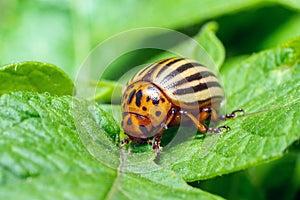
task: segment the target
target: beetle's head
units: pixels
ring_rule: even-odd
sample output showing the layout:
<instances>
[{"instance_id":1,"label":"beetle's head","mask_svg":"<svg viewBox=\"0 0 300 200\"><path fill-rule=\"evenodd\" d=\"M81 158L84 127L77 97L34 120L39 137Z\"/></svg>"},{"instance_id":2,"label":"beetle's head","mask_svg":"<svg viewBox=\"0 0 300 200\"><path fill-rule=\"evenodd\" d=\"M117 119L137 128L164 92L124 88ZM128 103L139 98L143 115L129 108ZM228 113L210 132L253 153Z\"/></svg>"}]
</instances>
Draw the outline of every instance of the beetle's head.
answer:
<instances>
[{"instance_id":1,"label":"beetle's head","mask_svg":"<svg viewBox=\"0 0 300 200\"><path fill-rule=\"evenodd\" d=\"M139 81L131 84L126 87L123 93L122 105L122 109L123 117L122 126L126 134L133 137L138 138L143 138L145 139L151 137L160 130L164 127L170 123L172 103L163 92L158 87L151 83L147 82Z\"/></svg>"}]
</instances>

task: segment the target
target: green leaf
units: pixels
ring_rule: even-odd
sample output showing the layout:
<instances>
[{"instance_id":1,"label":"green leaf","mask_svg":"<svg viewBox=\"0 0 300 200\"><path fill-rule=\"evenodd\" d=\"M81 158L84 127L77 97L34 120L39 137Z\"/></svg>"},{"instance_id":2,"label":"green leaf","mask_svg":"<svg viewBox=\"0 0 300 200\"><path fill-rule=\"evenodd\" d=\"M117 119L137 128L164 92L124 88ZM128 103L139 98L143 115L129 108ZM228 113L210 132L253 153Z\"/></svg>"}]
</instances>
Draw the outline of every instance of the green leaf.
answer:
<instances>
[{"instance_id":1,"label":"green leaf","mask_svg":"<svg viewBox=\"0 0 300 200\"><path fill-rule=\"evenodd\" d=\"M220 135L208 135L204 138L198 138L180 143L174 146L171 145L162 152L160 164L175 171L188 181L192 181L205 179L239 170L271 160L282 156L284 152L294 141L299 140L300 116L298 110L300 103L300 73L299 38L296 38L283 46L256 54L243 61L239 65L228 67L222 70L223 79L227 98L227 112L242 107L248 115L221 123L230 126L232 130Z\"/></svg>"},{"instance_id":2,"label":"green leaf","mask_svg":"<svg viewBox=\"0 0 300 200\"><path fill-rule=\"evenodd\" d=\"M111 138L111 134L118 134L119 130L115 121L96 105L91 105L85 101L67 96L60 97L28 92L16 92L2 95L0 101L0 197L7 199L138 199L142 196L146 199L156 199L160 197L166 199L221 199L216 196L188 186L181 177L169 170L155 164L152 159L153 153L128 155L128 152L119 149Z\"/></svg>"},{"instance_id":3,"label":"green leaf","mask_svg":"<svg viewBox=\"0 0 300 200\"><path fill-rule=\"evenodd\" d=\"M200 45L201 45L211 58L211 59L215 64L216 67L219 68L221 67L224 61L225 57L225 49L221 41L216 37L216 33L218 26L216 22L211 22L204 25L199 34L194 37L196 41L198 41ZM195 49L194 56L198 55L197 49Z\"/></svg>"},{"instance_id":4,"label":"green leaf","mask_svg":"<svg viewBox=\"0 0 300 200\"><path fill-rule=\"evenodd\" d=\"M100 80L99 82L95 83L91 82L84 87L94 88L96 89L95 94L92 95L94 96L89 97L88 100L93 100L99 103L105 103L120 104L122 90L123 84L116 82L117 81Z\"/></svg>"},{"instance_id":5,"label":"green leaf","mask_svg":"<svg viewBox=\"0 0 300 200\"><path fill-rule=\"evenodd\" d=\"M68 196L73 199L92 198L108 198L137 199L143 194L145 198L151 199L157 196L168 198L219 198L200 190L187 186L184 180L188 181L201 180L243 169L282 156L284 151L295 141L299 139L299 117L298 108L300 103L299 92L299 39L294 39L277 48L254 55L245 60L240 65L223 68L222 72L229 103L228 108L233 110L237 106L244 108L248 112L246 116L225 122L233 129L221 135L209 134L205 136L187 137L183 140L173 141L162 150L160 159L153 162L155 153L151 150L144 153L129 153L124 148L119 149L115 144L120 131L113 119L96 105L90 105L85 101L68 96L56 97L45 94L27 93L20 92L2 95L0 102L0 167L0 195L9 199L22 197L26 199L33 198L40 198L46 194L49 199L60 198ZM232 83L233 77L239 84Z\"/></svg>"},{"instance_id":6,"label":"green leaf","mask_svg":"<svg viewBox=\"0 0 300 200\"><path fill-rule=\"evenodd\" d=\"M297 194L299 190L299 182L296 181L299 179L299 174L297 174L297 163L299 159L299 152L290 152L280 159L273 162L262 165L249 169L247 172L253 176L249 176L251 183L257 187L262 189L268 193L263 195L269 199L279 198L280 199L297 199ZM288 171L291 173L284 173ZM277 174L279 176L273 176Z\"/></svg>"},{"instance_id":7,"label":"green leaf","mask_svg":"<svg viewBox=\"0 0 300 200\"><path fill-rule=\"evenodd\" d=\"M297 174L297 162L299 162L299 152L294 152L289 150L289 151L286 155L279 159L268 163L257 166L238 172L226 175L203 181L197 181L190 184L199 188L203 189L212 193L218 194L227 199L296 199L297 193L299 190L299 174Z\"/></svg>"},{"instance_id":8,"label":"green leaf","mask_svg":"<svg viewBox=\"0 0 300 200\"><path fill-rule=\"evenodd\" d=\"M101 91L96 91L97 97L96 95L95 99L97 102L106 103L120 103L120 94L122 93L122 89L123 85L112 81L108 81L102 80L97 83L97 89ZM116 94L118 95L113 95Z\"/></svg>"},{"instance_id":9,"label":"green leaf","mask_svg":"<svg viewBox=\"0 0 300 200\"><path fill-rule=\"evenodd\" d=\"M0 69L0 83L1 81L0 90L0 96L11 91L15 91L19 90L24 91L33 91L41 93L46 92L57 95L72 95L74 91L74 87L71 79L61 70L55 66L51 64L36 62L24 62L20 63L17 63L4 66Z\"/></svg>"},{"instance_id":10,"label":"green leaf","mask_svg":"<svg viewBox=\"0 0 300 200\"><path fill-rule=\"evenodd\" d=\"M277 2L281 4L291 8L299 11L300 9L300 2L296 0L284 1L278 0L276 0L273 2Z\"/></svg>"}]
</instances>

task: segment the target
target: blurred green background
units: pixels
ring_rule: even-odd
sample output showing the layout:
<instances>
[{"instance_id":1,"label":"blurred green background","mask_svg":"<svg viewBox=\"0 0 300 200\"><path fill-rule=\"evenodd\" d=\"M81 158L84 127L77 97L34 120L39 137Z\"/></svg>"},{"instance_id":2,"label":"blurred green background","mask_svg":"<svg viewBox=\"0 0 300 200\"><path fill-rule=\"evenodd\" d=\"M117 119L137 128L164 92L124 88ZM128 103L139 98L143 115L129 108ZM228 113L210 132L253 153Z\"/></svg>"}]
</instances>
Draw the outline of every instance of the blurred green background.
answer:
<instances>
[{"instance_id":1,"label":"blurred green background","mask_svg":"<svg viewBox=\"0 0 300 200\"><path fill-rule=\"evenodd\" d=\"M133 0L135 1L115 0L110 1L98 0L77 1L65 0L0 0L0 61L1 65L22 61L34 61L49 62L58 66L74 78L78 69L91 50L104 40L116 34L134 28L149 27L163 27L178 30L190 36L195 35L206 21L218 21L219 27L218 36L226 47L227 57L236 56L242 54L247 54L277 45L289 38L299 35L300 19L300 4L298 0L281 1L231 0L220 0L216 1L204 0L200 1L194 0L179 0L174 2L149 0L145 1Z\"/></svg>"},{"instance_id":2,"label":"blurred green background","mask_svg":"<svg viewBox=\"0 0 300 200\"><path fill-rule=\"evenodd\" d=\"M121 0L102 1L90 0L85 1L57 0L0 0L0 65L23 61L38 61L52 63L63 69L71 78L75 79L77 71L91 50L104 40L116 34L133 28L152 27L162 27L177 30L190 36L196 35L203 24L209 21L216 21L219 26L217 35L224 45L226 50L226 62L244 55L248 55L258 51L273 47L289 39L300 35L300 0L283 1L275 0L264 1L248 0L220 0L216 1L206 0L199 1L195 0L161 1L150 0L146 1L142 0L127 1ZM282 159L244 171L205 181L189 183L195 186L230 199L293 199L300 198L300 165L299 144L295 144L293 148ZM153 56L153 52L145 55L145 61ZM108 76L107 80L117 78ZM135 61L128 61L127 65Z\"/></svg>"}]
</instances>

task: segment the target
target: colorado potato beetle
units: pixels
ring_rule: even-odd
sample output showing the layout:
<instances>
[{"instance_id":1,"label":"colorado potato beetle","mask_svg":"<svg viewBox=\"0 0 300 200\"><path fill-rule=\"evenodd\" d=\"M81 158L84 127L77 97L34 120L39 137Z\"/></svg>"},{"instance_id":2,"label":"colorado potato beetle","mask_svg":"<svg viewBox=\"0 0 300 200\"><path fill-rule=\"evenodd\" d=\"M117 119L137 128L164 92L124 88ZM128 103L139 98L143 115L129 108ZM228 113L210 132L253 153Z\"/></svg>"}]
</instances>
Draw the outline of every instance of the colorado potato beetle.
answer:
<instances>
[{"instance_id":1,"label":"colorado potato beetle","mask_svg":"<svg viewBox=\"0 0 300 200\"><path fill-rule=\"evenodd\" d=\"M154 138L153 149L159 151L161 138L163 131L169 127L176 126L180 124L192 124L196 126L199 132L205 133L209 132L222 133L222 128L229 129L229 127L225 126L217 128L209 128L203 123L210 119L216 122L228 118L232 118L236 116L236 112L243 112L242 108L224 116L219 116L220 107L224 98L224 92L216 76L207 68L195 61L183 58L168 58L152 64L144 68L131 78L125 87L122 100L122 126L125 133L129 137L122 142L127 142L131 141L137 143L141 143L150 142Z\"/></svg>"}]
</instances>

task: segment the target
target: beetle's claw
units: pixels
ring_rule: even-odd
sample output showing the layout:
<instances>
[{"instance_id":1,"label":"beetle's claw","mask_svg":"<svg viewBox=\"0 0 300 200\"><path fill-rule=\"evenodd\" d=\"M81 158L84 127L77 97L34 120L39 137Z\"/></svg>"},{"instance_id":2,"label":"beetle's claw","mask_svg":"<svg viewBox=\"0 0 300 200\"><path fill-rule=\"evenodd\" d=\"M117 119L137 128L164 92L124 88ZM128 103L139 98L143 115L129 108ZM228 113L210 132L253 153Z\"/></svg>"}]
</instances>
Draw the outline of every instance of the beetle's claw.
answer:
<instances>
[{"instance_id":1,"label":"beetle's claw","mask_svg":"<svg viewBox=\"0 0 300 200\"><path fill-rule=\"evenodd\" d=\"M243 113L241 115L242 117L245 113L245 111L244 110L240 108L241 109L239 109L232 111L232 113L226 115L225 118L233 118L237 117L237 113Z\"/></svg>"},{"instance_id":2,"label":"beetle's claw","mask_svg":"<svg viewBox=\"0 0 300 200\"><path fill-rule=\"evenodd\" d=\"M224 132L223 129L227 130L226 131L226 132L232 129L228 126L226 125L223 126L221 126L217 128L208 128L207 132L214 133L223 133Z\"/></svg>"},{"instance_id":3,"label":"beetle's claw","mask_svg":"<svg viewBox=\"0 0 300 200\"><path fill-rule=\"evenodd\" d=\"M130 138L126 138L122 140L121 140L119 144L121 148L122 147L123 147L131 141Z\"/></svg>"},{"instance_id":4,"label":"beetle's claw","mask_svg":"<svg viewBox=\"0 0 300 200\"><path fill-rule=\"evenodd\" d=\"M127 144L131 141L130 140L129 138L126 138L121 141L121 145Z\"/></svg>"},{"instance_id":5,"label":"beetle's claw","mask_svg":"<svg viewBox=\"0 0 300 200\"><path fill-rule=\"evenodd\" d=\"M226 125L223 126L221 126L217 128L221 130L224 129L226 130L226 132L232 129L228 126Z\"/></svg>"}]
</instances>

